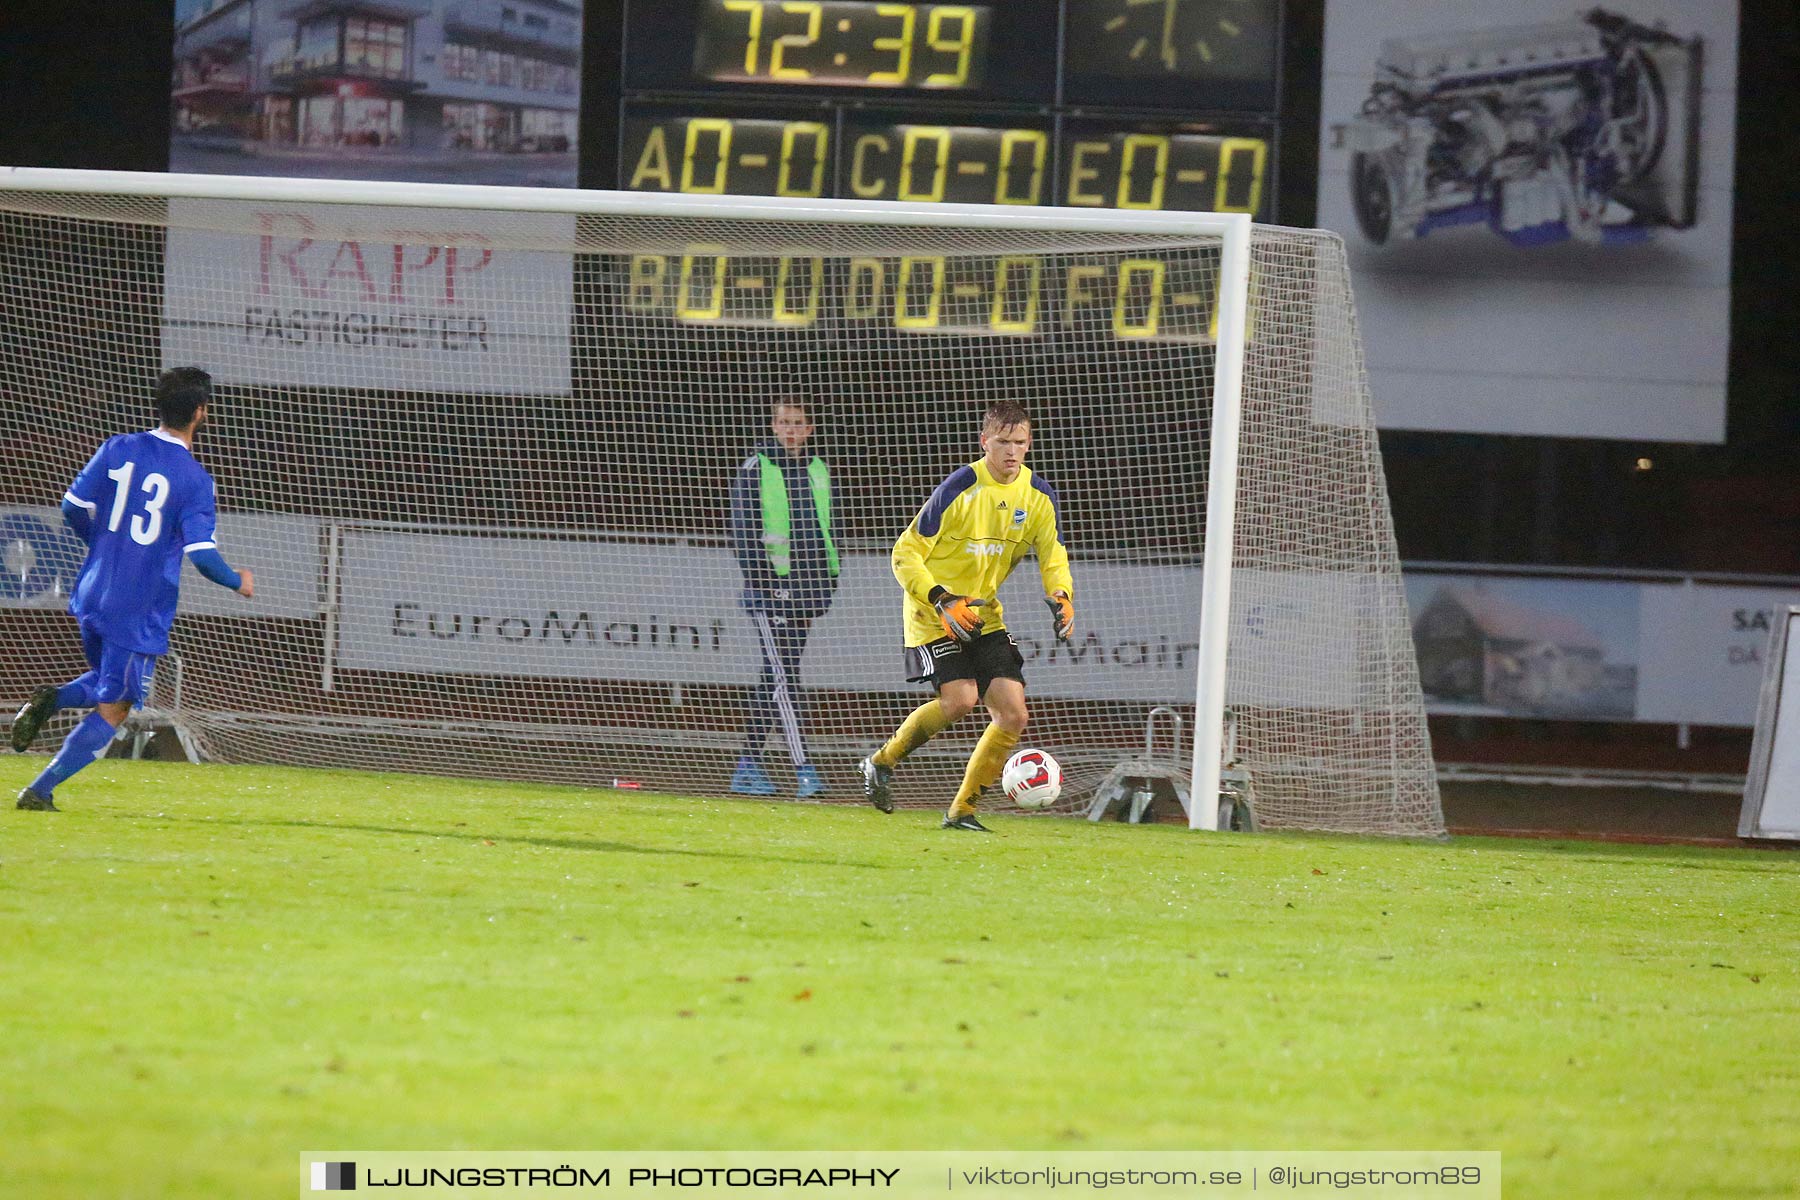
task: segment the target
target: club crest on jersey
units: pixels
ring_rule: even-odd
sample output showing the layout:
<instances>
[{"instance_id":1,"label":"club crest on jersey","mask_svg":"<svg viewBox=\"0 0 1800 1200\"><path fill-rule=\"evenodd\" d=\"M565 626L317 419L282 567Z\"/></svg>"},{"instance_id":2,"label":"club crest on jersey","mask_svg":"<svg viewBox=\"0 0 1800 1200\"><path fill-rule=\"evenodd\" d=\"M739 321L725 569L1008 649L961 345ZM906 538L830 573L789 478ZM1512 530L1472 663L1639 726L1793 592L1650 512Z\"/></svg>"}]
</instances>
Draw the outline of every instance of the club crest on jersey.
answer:
<instances>
[{"instance_id":1,"label":"club crest on jersey","mask_svg":"<svg viewBox=\"0 0 1800 1200\"><path fill-rule=\"evenodd\" d=\"M1012 522L1014 526L1022 526L1026 519L1026 511L1022 508L1014 508L1012 516Z\"/></svg>"}]
</instances>

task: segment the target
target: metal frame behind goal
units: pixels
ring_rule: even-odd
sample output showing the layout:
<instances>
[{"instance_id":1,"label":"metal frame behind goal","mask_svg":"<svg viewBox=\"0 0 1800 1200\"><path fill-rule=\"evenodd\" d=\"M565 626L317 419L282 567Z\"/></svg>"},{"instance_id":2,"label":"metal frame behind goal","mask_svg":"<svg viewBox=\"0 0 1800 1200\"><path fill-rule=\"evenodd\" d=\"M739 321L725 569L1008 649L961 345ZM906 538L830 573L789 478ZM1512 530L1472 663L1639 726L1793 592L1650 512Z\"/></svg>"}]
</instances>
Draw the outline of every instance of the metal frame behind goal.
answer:
<instances>
[{"instance_id":1,"label":"metal frame behind goal","mask_svg":"<svg viewBox=\"0 0 1800 1200\"><path fill-rule=\"evenodd\" d=\"M1134 824L1154 820L1157 799L1171 795L1192 823L1193 809L1191 774L1183 754L1184 723L1177 709L1164 705L1153 708L1146 716L1143 756L1118 763L1101 783L1086 812L1087 819L1098 823L1116 809L1122 809L1118 818ZM1235 716L1229 709L1225 710L1216 829L1252 832L1257 830L1251 774L1238 757ZM1166 746L1158 744L1158 730L1165 718L1169 734Z\"/></svg>"}]
</instances>

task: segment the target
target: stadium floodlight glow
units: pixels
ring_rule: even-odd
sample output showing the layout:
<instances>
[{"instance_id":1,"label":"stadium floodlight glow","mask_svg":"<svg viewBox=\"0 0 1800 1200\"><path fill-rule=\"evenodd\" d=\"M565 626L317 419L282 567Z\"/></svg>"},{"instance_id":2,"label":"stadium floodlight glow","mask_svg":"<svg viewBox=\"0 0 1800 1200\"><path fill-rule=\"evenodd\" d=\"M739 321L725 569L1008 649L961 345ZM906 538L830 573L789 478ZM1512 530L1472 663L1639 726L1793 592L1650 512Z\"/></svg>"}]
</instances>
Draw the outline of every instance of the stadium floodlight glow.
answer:
<instances>
[{"instance_id":1,"label":"stadium floodlight glow","mask_svg":"<svg viewBox=\"0 0 1800 1200\"><path fill-rule=\"evenodd\" d=\"M1263 825L1436 836L1443 827L1343 250L1331 233L1253 226L1245 215L688 195L0 168L0 378L20 409L41 417L40 450L11 474L4 500L35 563L0 600L15 659L3 676L15 692L79 665L67 619L54 616L73 555L49 510L95 441L140 423L149 383L163 366L194 362L215 373L221 403L198 449L220 483L220 541L258 576L258 599L239 607L190 586L155 701L209 757L350 766L723 792L742 747L745 699L763 664L725 532L733 476L768 428L772 400L801 393L817 404L816 452L831 467L832 535L843 560L834 602L810 632L790 740L777 728L764 756L785 791L784 759L811 756L831 797L855 795L854 765L916 700L900 679L898 599L886 551L937 481L972 458L985 403L1015 399L1034 416L1031 467L1056 487L1075 580L1076 641L1055 643L1027 563L999 597L1024 655L1032 733L1064 766L1063 812L1078 811L1140 740L1150 710L1173 704L1190 716L1192 796L1217 796L1226 706ZM980 725L972 718L904 764L894 783L901 804L942 806ZM1188 824L1217 828L1215 804L1196 799Z\"/></svg>"}]
</instances>

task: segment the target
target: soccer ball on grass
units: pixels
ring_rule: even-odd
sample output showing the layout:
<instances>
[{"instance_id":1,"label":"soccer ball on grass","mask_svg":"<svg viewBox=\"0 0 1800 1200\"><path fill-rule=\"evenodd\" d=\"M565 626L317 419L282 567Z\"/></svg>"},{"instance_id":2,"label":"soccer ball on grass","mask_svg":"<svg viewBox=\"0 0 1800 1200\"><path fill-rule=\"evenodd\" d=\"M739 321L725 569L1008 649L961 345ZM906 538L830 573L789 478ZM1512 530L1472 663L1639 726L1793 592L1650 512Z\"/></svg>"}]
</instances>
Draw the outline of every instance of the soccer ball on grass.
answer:
<instances>
[{"instance_id":1,"label":"soccer ball on grass","mask_svg":"<svg viewBox=\"0 0 1800 1200\"><path fill-rule=\"evenodd\" d=\"M1050 754L1040 749L1024 749L1016 752L1006 763L1001 780L1005 792L1015 805L1026 810L1040 810L1053 805L1060 795L1062 784L1062 774L1060 766Z\"/></svg>"}]
</instances>

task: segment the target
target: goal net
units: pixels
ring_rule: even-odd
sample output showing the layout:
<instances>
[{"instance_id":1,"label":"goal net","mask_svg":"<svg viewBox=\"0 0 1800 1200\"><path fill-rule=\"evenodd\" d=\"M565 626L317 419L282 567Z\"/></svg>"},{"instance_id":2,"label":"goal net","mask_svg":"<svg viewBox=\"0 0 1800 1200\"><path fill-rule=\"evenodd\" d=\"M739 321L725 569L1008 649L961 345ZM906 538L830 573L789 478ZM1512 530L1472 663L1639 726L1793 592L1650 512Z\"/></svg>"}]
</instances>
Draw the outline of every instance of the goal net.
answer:
<instances>
[{"instance_id":1,"label":"goal net","mask_svg":"<svg viewBox=\"0 0 1800 1200\"><path fill-rule=\"evenodd\" d=\"M1023 561L999 596L1022 657L1032 718L1022 744L1050 750L1065 767L1061 812L1081 812L1124 763L1198 768L1195 793L1211 790L1225 705L1261 825L1437 836L1442 820L1344 256L1332 234L1258 227L1249 239L1247 339L1231 338L1233 265L1220 218L808 202L16 170L0 172L0 367L12 467L0 481L2 701L84 669L75 625L63 612L83 551L55 511L64 488L106 435L153 426L150 391L161 368L194 364L214 374L217 396L196 452L218 482L220 550L257 577L251 601L185 572L181 611L150 702L208 758L720 794L762 782L791 798L809 762L830 801L861 798L856 766L929 693L907 682L892 544L946 475L978 458L981 415L993 400L1018 401L1033 417L1029 468L1053 485L1074 580L1075 641L1056 643L1034 560ZM901 764L895 794L901 805L944 806L986 721L973 713ZM814 428L792 464L774 451L773 404L806 399ZM792 562L830 560L824 599L804 613ZM745 560L764 573L760 600L789 583L787 603L746 609ZM1230 590L1210 642L1201 625L1205 579ZM1241 404L1215 414L1214 388L1240 369ZM40 736L50 750L68 729L67 713ZM1225 652L1222 676L1200 662L1215 644ZM766 574L786 547L790 576Z\"/></svg>"}]
</instances>

